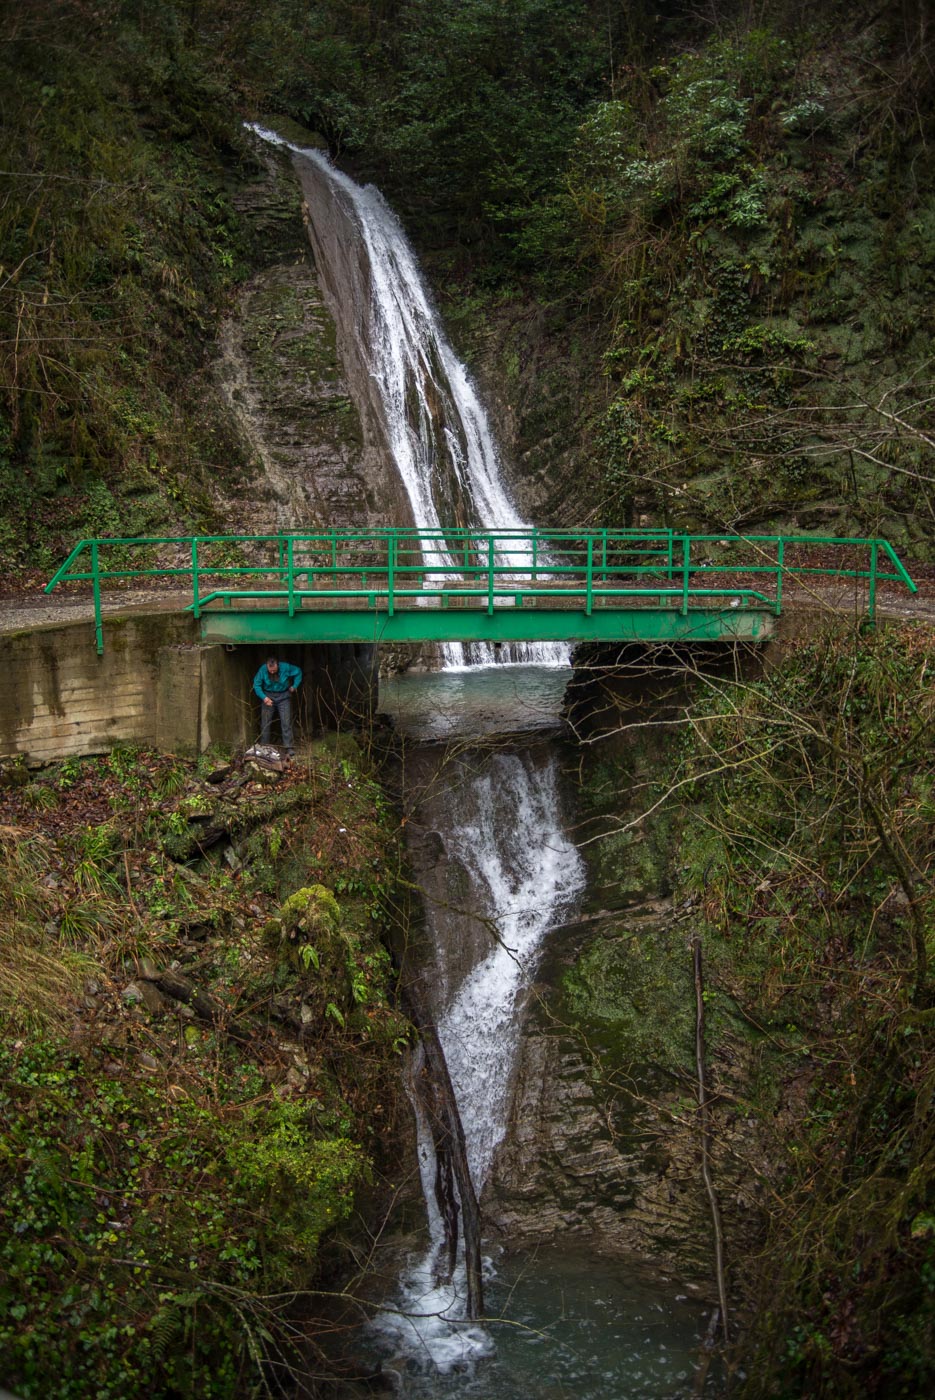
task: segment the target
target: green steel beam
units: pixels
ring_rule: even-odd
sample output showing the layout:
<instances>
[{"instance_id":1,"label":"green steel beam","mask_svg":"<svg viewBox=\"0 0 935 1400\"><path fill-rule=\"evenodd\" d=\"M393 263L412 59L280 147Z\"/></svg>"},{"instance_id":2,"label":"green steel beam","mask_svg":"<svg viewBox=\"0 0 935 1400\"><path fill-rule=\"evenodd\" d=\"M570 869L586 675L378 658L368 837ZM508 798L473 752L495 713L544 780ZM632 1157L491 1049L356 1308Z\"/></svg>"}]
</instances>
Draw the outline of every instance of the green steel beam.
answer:
<instances>
[{"instance_id":1,"label":"green steel beam","mask_svg":"<svg viewBox=\"0 0 935 1400\"><path fill-rule=\"evenodd\" d=\"M200 620L202 642L218 644L311 643L531 642L540 641L668 642L681 641L763 641L772 634L776 620L771 610L747 608L693 608L685 615L675 608L611 608L592 612L538 608L534 610L499 608L492 612L462 609L455 611L418 609L372 613L356 610L318 612L253 609L202 612Z\"/></svg>"}]
</instances>

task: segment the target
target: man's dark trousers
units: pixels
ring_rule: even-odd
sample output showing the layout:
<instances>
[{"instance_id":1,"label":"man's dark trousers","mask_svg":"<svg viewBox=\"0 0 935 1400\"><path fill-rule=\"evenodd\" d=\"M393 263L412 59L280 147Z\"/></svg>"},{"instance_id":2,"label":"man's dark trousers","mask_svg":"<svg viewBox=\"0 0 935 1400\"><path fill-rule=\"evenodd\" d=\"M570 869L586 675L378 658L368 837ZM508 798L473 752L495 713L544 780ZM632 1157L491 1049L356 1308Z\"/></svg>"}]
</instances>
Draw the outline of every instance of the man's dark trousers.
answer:
<instances>
[{"instance_id":1,"label":"man's dark trousers","mask_svg":"<svg viewBox=\"0 0 935 1400\"><path fill-rule=\"evenodd\" d=\"M292 696L287 692L280 694L271 694L272 705L261 704L261 743L269 744L274 713L278 713L282 732L283 746L289 751L293 750Z\"/></svg>"}]
</instances>

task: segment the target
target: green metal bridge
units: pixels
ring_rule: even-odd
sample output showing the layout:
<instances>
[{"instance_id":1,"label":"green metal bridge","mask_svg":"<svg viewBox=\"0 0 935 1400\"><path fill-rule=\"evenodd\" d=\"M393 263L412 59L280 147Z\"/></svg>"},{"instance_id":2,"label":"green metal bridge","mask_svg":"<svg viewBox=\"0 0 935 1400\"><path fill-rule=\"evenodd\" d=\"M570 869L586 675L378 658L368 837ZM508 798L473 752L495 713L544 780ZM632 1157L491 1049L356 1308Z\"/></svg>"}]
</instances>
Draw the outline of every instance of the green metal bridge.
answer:
<instances>
[{"instance_id":1,"label":"green metal bridge","mask_svg":"<svg viewBox=\"0 0 935 1400\"><path fill-rule=\"evenodd\" d=\"M71 583L91 584L97 651L103 652L102 592L117 600L126 584L162 586L185 579L191 590L189 609L199 621L203 641L223 643L418 642L665 641L762 640L769 636L793 586L797 597L827 593L830 578L846 589L846 600L874 617L880 583L895 583L914 593L917 587L887 540L818 537L691 535L665 530L504 530L383 528L290 534L80 540L44 590Z\"/></svg>"}]
</instances>

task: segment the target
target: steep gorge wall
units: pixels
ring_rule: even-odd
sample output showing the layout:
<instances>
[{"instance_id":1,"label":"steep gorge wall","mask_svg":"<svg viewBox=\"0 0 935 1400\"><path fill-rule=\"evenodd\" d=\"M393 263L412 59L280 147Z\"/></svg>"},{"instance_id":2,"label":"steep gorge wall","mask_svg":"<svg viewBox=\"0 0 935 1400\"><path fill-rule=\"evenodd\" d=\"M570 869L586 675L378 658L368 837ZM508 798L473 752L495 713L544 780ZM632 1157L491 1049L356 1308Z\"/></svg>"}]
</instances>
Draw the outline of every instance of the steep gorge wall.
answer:
<instances>
[{"instance_id":1,"label":"steep gorge wall","mask_svg":"<svg viewBox=\"0 0 935 1400\"><path fill-rule=\"evenodd\" d=\"M221 327L214 370L216 382L256 473L250 484L249 501L231 500L230 527L249 533L330 528L365 528L399 519L399 490L373 412L367 412L367 379L353 345L351 329L361 309L355 300L366 290L349 286L338 291L348 298L345 325L335 325L335 288L324 289L309 238L309 223L297 174L288 155L253 137L262 174L241 188L235 200L241 216L255 227L261 243L267 229L272 253L241 287L233 310ZM269 231L270 208L278 212L275 227ZM306 197L323 198L323 191L309 190Z\"/></svg>"}]
</instances>

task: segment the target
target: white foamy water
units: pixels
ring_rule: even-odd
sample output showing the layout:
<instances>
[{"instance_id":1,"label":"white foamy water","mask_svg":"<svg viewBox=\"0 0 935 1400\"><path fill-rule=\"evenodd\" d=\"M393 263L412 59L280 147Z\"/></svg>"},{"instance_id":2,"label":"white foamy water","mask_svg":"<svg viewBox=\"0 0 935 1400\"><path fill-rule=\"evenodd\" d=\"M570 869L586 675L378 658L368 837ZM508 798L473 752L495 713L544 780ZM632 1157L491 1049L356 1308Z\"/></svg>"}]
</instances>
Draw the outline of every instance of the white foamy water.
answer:
<instances>
[{"instance_id":1,"label":"white foamy water","mask_svg":"<svg viewBox=\"0 0 935 1400\"><path fill-rule=\"evenodd\" d=\"M458 856L469 873L478 909L491 911L491 951L462 984L438 1026L467 1139L469 1165L478 1196L485 1184L491 1161L505 1131L508 1088L520 1030L516 1001L531 979L542 938L559 910L567 906L583 886L583 861L559 824L560 802L555 758L497 754L473 783L472 809L464 822L454 821L446 839L449 855Z\"/></svg>"},{"instance_id":2,"label":"white foamy water","mask_svg":"<svg viewBox=\"0 0 935 1400\"><path fill-rule=\"evenodd\" d=\"M250 127L261 138L290 150L317 178L305 184L309 216L319 262L324 256L342 261L342 276L337 280L345 296L354 295L359 305L339 308L345 320L353 312L357 343L375 389L388 442L417 527L442 531L453 527L494 531L528 531L502 481L501 464L489 420L467 370L450 346L412 249L397 218L374 185L361 186L335 168L322 151L292 145L264 126ZM443 643L440 648L446 669L511 661L566 665L570 649L562 643L511 644L496 651L488 643ZM528 577L529 560L503 541L495 560L509 572L498 581ZM435 562L453 567L456 560L441 544Z\"/></svg>"},{"instance_id":3,"label":"white foamy water","mask_svg":"<svg viewBox=\"0 0 935 1400\"><path fill-rule=\"evenodd\" d=\"M535 973L538 954L548 929L573 903L584 884L584 862L561 827L557 764L554 753L494 753L467 786L449 797L444 837L447 861L457 860L470 879L467 906L487 922L490 950L467 974L437 1018L437 1028L454 1089L465 1137L469 1168L479 1198L507 1126L512 1073L521 1030L523 1000ZM400 1280L399 1312L382 1312L372 1324L387 1342L443 1372L473 1362L492 1351L492 1340L482 1327L465 1321L465 1280L462 1262L450 1282L439 1282L439 1267L444 1249L444 1229L434 1197L435 1157L431 1134L417 1106L419 1161L429 1218L430 1248L410 1261ZM448 953L444 910L428 911L440 964Z\"/></svg>"}]
</instances>

